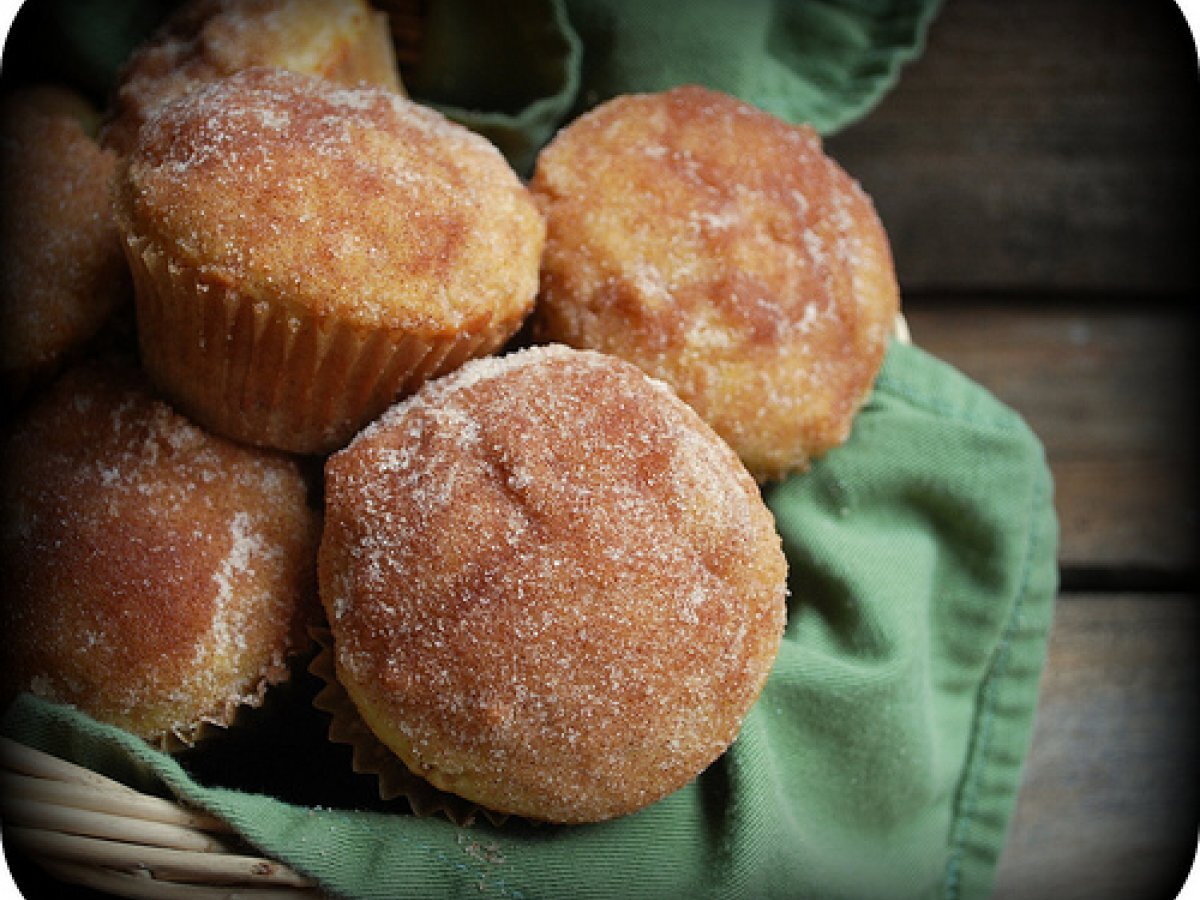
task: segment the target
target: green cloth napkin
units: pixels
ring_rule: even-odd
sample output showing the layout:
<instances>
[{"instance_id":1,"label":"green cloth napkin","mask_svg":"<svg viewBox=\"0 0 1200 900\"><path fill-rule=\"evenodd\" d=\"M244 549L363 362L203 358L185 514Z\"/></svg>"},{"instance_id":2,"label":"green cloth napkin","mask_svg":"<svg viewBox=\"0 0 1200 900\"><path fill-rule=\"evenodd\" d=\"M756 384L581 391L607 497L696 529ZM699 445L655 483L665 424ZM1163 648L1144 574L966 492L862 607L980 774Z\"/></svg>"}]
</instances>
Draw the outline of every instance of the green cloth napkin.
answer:
<instances>
[{"instance_id":1,"label":"green cloth napkin","mask_svg":"<svg viewBox=\"0 0 1200 900\"><path fill-rule=\"evenodd\" d=\"M827 135L864 116L895 83L903 65L920 55L926 31L942 0L687 0L507 0L503 3L479 3L474 0L432 0L427 6L420 60L403 71L411 95L492 139L520 174L530 175L537 152L571 117L615 95L697 83L736 95L791 122L808 122ZM179 0L38 0L14 24L10 55L26 78L63 78L101 104L110 94L120 65Z\"/></svg>"},{"instance_id":2,"label":"green cloth napkin","mask_svg":"<svg viewBox=\"0 0 1200 900\"><path fill-rule=\"evenodd\" d=\"M735 95L787 120L810 123L827 135L864 116L896 82L901 66L920 55L927 28L941 0L691 0L683 5L674 0L519 0L491 5L462 0L437 0L430 5L422 60L404 75L412 95L494 140L520 174L530 174L538 150L564 122L602 101L623 93L662 90L694 82Z\"/></svg>"},{"instance_id":3,"label":"green cloth napkin","mask_svg":"<svg viewBox=\"0 0 1200 900\"><path fill-rule=\"evenodd\" d=\"M2 732L139 786L163 788L230 821L249 842L346 897L670 898L982 898L988 895L1012 810L1030 735L1056 584L1056 528L1050 479L1040 443L1018 416L961 374L916 348L895 344L849 441L811 468L766 491L790 562L789 622L774 672L733 747L691 785L635 815L591 827L534 826L520 821L459 827L441 818L418 819L376 804L364 811L342 808L334 771L309 779L305 805L213 785L137 739L68 711L24 696L3 718ZM287 756L321 758L321 713L299 712L317 727L269 736L276 758L258 758L243 746L240 758L246 770L275 767Z\"/></svg>"},{"instance_id":4,"label":"green cloth napkin","mask_svg":"<svg viewBox=\"0 0 1200 900\"><path fill-rule=\"evenodd\" d=\"M664 0L566 0L572 24L583 39L582 105L626 92L660 90L693 81L736 95L787 120L808 122L823 133L832 133L867 113L894 84L903 65L920 55L927 27L940 6L940 0L690 0L685 4Z\"/></svg>"}]
</instances>

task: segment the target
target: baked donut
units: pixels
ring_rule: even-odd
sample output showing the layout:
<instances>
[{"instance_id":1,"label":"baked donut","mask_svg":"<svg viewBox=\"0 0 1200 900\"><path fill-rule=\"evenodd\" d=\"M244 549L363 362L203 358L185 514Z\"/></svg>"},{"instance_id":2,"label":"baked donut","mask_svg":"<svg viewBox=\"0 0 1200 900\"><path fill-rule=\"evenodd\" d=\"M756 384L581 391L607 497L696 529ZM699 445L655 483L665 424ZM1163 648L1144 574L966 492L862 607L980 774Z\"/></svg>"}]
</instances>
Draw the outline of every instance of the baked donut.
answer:
<instances>
[{"instance_id":1,"label":"baked donut","mask_svg":"<svg viewBox=\"0 0 1200 900\"><path fill-rule=\"evenodd\" d=\"M107 361L83 363L59 376L6 437L0 459L0 558L6 581L3 607L3 694L27 691L68 704L171 750L195 740L205 723L228 725L239 706L259 704L267 686L288 677L287 657L308 647L307 627L319 616L314 575L320 516L308 504L308 483L293 460L216 437L193 425L151 394L140 372L129 365Z\"/></svg>"},{"instance_id":2,"label":"baked donut","mask_svg":"<svg viewBox=\"0 0 1200 900\"><path fill-rule=\"evenodd\" d=\"M726 444L665 386L615 357L558 346L536 346L501 357L472 361L392 408L326 463L326 523L319 555L320 593L333 635L337 677L367 725L414 773L489 810L562 823L595 822L637 810L683 786L725 751L767 679L785 624L786 564L771 516L750 476Z\"/></svg>"},{"instance_id":3,"label":"baked donut","mask_svg":"<svg viewBox=\"0 0 1200 900\"><path fill-rule=\"evenodd\" d=\"M120 73L111 114L100 134L104 145L123 155L133 148L139 127L163 104L202 85L255 66L277 67L322 77L349 87L363 82L396 91L402 90L386 13L374 10L366 0L189 0L178 8L149 40L136 49Z\"/></svg>"},{"instance_id":4,"label":"baked donut","mask_svg":"<svg viewBox=\"0 0 1200 900\"><path fill-rule=\"evenodd\" d=\"M538 338L617 354L672 385L734 448L758 480L782 477L844 441L878 371L898 309L898 290L886 235L867 195L823 150L819 136L808 126L793 126L732 97L693 85L660 93L617 97L571 123L540 153L530 186L547 218L548 232L534 332Z\"/></svg>"},{"instance_id":5,"label":"baked donut","mask_svg":"<svg viewBox=\"0 0 1200 900\"><path fill-rule=\"evenodd\" d=\"M493 145L438 113L378 88L345 89L316 78L276 69L248 69L171 102L143 127L138 144L118 167L115 209L133 273L142 359L153 379L184 412L213 431L248 442L299 453L324 453L338 448L402 394L469 358L498 349L518 328L534 304L545 225L524 186Z\"/></svg>"},{"instance_id":6,"label":"baked donut","mask_svg":"<svg viewBox=\"0 0 1200 900\"><path fill-rule=\"evenodd\" d=\"M0 102L0 307L0 372L5 406L17 402L32 384L46 380L93 338L130 297L129 273L111 211L109 187L117 157L101 149L86 131L89 107L85 99L63 88L41 85L15 90Z\"/></svg>"}]
</instances>

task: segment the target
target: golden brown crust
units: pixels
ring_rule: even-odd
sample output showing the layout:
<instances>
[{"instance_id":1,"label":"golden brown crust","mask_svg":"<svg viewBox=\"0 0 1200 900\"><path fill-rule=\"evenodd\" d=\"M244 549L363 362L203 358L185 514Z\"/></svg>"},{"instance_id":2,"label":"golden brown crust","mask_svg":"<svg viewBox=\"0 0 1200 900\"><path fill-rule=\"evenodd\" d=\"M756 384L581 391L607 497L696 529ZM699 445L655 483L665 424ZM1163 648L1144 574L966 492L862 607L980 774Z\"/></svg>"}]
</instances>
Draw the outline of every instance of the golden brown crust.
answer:
<instances>
[{"instance_id":1,"label":"golden brown crust","mask_svg":"<svg viewBox=\"0 0 1200 900\"><path fill-rule=\"evenodd\" d=\"M321 77L348 86L366 83L401 92L401 85L385 14L374 11L365 0L191 0L176 11L150 40L136 50L121 72L111 120L105 124L100 140L121 155L132 150L139 129L161 105L207 83L255 66L277 67Z\"/></svg>"},{"instance_id":2,"label":"golden brown crust","mask_svg":"<svg viewBox=\"0 0 1200 900\"><path fill-rule=\"evenodd\" d=\"M136 150L123 160L117 175L116 214L135 276L143 358L154 379L194 418L235 438L301 452L325 452L340 446L401 393L413 390L427 377L499 347L520 325L534 303L545 224L525 188L494 146L439 114L378 88L350 89L282 70L249 69L169 103L143 130Z\"/></svg>"},{"instance_id":3,"label":"golden brown crust","mask_svg":"<svg viewBox=\"0 0 1200 900\"><path fill-rule=\"evenodd\" d=\"M319 564L321 595L335 636L339 677L369 725L410 767L437 785L494 810L561 822L596 821L636 810L685 784L730 744L763 684L778 648L784 620L785 563L773 524L754 483L725 443L665 387L616 358L559 347L539 347L469 364L394 408L326 464L326 523Z\"/></svg>"},{"instance_id":4,"label":"golden brown crust","mask_svg":"<svg viewBox=\"0 0 1200 900\"><path fill-rule=\"evenodd\" d=\"M117 213L126 233L143 237L166 252L177 265L195 268L216 285L233 285L252 298L282 303L297 314L345 318L362 326L445 334L487 315L522 316L533 300L543 224L525 189L492 144L431 110L379 89L347 89L281 70L251 69L201 89L165 107L143 132L138 148L118 169Z\"/></svg>"},{"instance_id":5,"label":"golden brown crust","mask_svg":"<svg viewBox=\"0 0 1200 900\"><path fill-rule=\"evenodd\" d=\"M294 461L241 446L201 431L150 394L139 372L109 364L91 363L65 372L4 443L0 487L0 557L5 575L3 693L24 689L69 704L156 742L189 741L203 721L226 725L235 706L259 702L264 685L286 677L286 657L307 647L306 627L316 611L314 566L320 521L308 505L306 484Z\"/></svg>"},{"instance_id":6,"label":"golden brown crust","mask_svg":"<svg viewBox=\"0 0 1200 900\"><path fill-rule=\"evenodd\" d=\"M45 377L95 335L121 304L128 302L130 290L128 270L111 213L109 184L117 158L99 147L85 132L87 105L85 100L62 89L39 87L12 93L0 107L0 302L0 377L7 400L21 393L31 381Z\"/></svg>"},{"instance_id":7,"label":"golden brown crust","mask_svg":"<svg viewBox=\"0 0 1200 900\"><path fill-rule=\"evenodd\" d=\"M823 151L817 134L805 126L792 126L733 98L698 87L683 87L665 93L619 97L570 124L541 154L530 186L547 217L548 233L536 321L539 337L618 354L671 384L736 450L759 479L783 475L842 442L876 375L899 304L887 238L868 197Z\"/></svg>"}]
</instances>

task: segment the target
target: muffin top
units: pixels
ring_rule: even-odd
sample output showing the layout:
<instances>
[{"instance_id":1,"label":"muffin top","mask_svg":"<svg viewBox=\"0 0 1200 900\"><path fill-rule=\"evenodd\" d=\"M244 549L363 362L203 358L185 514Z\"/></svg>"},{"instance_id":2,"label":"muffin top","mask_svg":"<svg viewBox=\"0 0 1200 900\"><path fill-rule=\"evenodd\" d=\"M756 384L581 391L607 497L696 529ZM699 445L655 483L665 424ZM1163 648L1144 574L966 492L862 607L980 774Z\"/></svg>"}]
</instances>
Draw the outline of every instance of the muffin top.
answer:
<instances>
[{"instance_id":1,"label":"muffin top","mask_svg":"<svg viewBox=\"0 0 1200 900\"><path fill-rule=\"evenodd\" d=\"M365 328L399 329L427 336L446 336L483 320L524 316L533 300L545 227L524 186L492 144L434 112L383 89L351 89L281 69L248 69L167 104L141 131L138 144L117 171L116 216L134 253L147 244L195 272L200 285L215 285L319 319L329 317Z\"/></svg>"},{"instance_id":2,"label":"muffin top","mask_svg":"<svg viewBox=\"0 0 1200 900\"><path fill-rule=\"evenodd\" d=\"M140 373L123 364L88 363L65 372L8 435L0 459L0 559L7 582L3 607L3 692L30 690L156 741L190 740L201 721L226 722L233 705L258 702L264 685L286 675L285 656L307 646L306 628L316 610L314 567L320 520L308 504L306 482L293 460L218 438L189 423L149 392Z\"/></svg>"},{"instance_id":3,"label":"muffin top","mask_svg":"<svg viewBox=\"0 0 1200 900\"><path fill-rule=\"evenodd\" d=\"M668 388L613 357L551 345L470 363L394 407L326 466L326 524L319 561L321 594L334 634L339 677L370 728L418 774L489 809L560 822L596 821L638 809L683 785L724 752L765 682L783 631L786 565L772 519L751 479L729 448Z\"/></svg>"},{"instance_id":4,"label":"muffin top","mask_svg":"<svg viewBox=\"0 0 1200 900\"><path fill-rule=\"evenodd\" d=\"M255 66L278 67L326 78L349 86L364 82L399 91L401 87L385 13L374 11L366 0L189 0L179 6L151 38L135 50L120 72L112 116L101 131L103 145L123 155L133 148L139 127L163 104L206 83Z\"/></svg>"},{"instance_id":5,"label":"muffin top","mask_svg":"<svg viewBox=\"0 0 1200 900\"><path fill-rule=\"evenodd\" d=\"M34 377L48 372L92 337L130 294L128 270L111 212L109 184L116 165L116 156L101 149L85 130L89 109L85 100L62 89L40 86L13 92L0 105L0 317L0 380L7 391L21 392Z\"/></svg>"},{"instance_id":6,"label":"muffin top","mask_svg":"<svg viewBox=\"0 0 1200 900\"><path fill-rule=\"evenodd\" d=\"M536 319L540 337L617 354L671 384L736 450L758 478L780 476L843 441L880 365L898 307L898 292L886 236L867 194L823 151L819 136L808 126L794 126L727 95L691 85L662 93L618 97L569 124L540 155L530 187L547 217L548 233Z\"/></svg>"}]
</instances>

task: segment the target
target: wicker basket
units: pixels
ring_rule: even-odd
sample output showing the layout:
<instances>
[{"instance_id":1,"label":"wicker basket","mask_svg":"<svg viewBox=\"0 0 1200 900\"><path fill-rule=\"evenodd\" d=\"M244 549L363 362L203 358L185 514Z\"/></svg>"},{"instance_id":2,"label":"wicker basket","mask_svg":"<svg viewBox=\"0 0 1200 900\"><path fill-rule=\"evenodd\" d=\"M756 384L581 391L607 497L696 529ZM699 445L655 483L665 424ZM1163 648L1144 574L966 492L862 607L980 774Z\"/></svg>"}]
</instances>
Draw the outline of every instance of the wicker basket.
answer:
<instances>
[{"instance_id":1,"label":"wicker basket","mask_svg":"<svg viewBox=\"0 0 1200 900\"><path fill-rule=\"evenodd\" d=\"M219 898L315 898L324 896L314 882L279 863L249 853L225 822L162 798L143 794L97 773L9 739L0 740L0 808L6 844L32 860L57 879L118 896L133 898L215 900Z\"/></svg>"}]
</instances>

